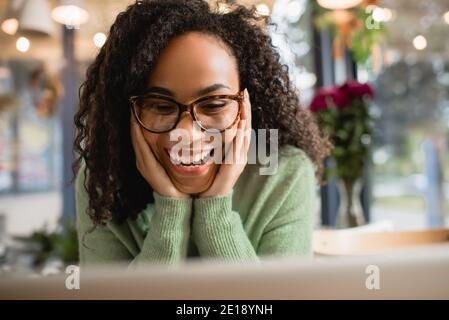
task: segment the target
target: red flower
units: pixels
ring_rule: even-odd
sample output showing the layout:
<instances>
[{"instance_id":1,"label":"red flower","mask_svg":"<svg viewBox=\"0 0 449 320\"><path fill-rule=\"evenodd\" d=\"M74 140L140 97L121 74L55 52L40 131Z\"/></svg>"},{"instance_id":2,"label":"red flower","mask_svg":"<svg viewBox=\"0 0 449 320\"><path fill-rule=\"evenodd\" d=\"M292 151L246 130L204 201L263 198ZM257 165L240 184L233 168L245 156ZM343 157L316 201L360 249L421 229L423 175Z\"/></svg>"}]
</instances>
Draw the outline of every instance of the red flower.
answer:
<instances>
[{"instance_id":1,"label":"red flower","mask_svg":"<svg viewBox=\"0 0 449 320\"><path fill-rule=\"evenodd\" d=\"M359 97L368 96L372 98L374 94L372 87L368 84L362 84L354 80L349 80L341 86L340 85L340 90L344 92L350 97Z\"/></svg>"},{"instance_id":2,"label":"red flower","mask_svg":"<svg viewBox=\"0 0 449 320\"><path fill-rule=\"evenodd\" d=\"M345 92L341 90L337 87L332 87L330 88L322 88L317 91L311 103L310 108L312 112L317 112L328 109L330 107L329 102L333 103L337 107L342 108L348 105L349 101L348 97Z\"/></svg>"}]
</instances>

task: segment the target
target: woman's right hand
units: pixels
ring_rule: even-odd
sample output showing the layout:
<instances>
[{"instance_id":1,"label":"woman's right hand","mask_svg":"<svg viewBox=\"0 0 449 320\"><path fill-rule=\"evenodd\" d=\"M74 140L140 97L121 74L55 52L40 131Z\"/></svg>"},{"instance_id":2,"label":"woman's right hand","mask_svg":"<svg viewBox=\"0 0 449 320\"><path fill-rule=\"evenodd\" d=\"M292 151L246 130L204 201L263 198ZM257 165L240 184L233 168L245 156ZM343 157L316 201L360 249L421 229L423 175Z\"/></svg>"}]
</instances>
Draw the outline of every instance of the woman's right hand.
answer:
<instances>
[{"instance_id":1,"label":"woman's right hand","mask_svg":"<svg viewBox=\"0 0 449 320\"><path fill-rule=\"evenodd\" d=\"M140 125L138 123L132 111L131 114L130 120L131 134L131 138L136 159L136 167L155 192L163 196L169 197L184 198L190 197L189 195L181 192L175 187L167 174L165 170L156 158L143 136Z\"/></svg>"}]
</instances>

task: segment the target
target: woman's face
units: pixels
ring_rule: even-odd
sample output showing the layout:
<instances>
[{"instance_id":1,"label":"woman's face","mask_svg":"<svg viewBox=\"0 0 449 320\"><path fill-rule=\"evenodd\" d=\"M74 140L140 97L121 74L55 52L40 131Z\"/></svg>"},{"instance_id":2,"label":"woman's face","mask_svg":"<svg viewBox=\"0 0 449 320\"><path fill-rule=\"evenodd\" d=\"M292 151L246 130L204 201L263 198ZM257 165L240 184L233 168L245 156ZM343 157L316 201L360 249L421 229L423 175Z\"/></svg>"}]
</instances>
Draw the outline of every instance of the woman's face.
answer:
<instances>
[{"instance_id":1,"label":"woman's face","mask_svg":"<svg viewBox=\"0 0 449 320\"><path fill-rule=\"evenodd\" d=\"M156 88L155 92L170 96L180 103L186 104L204 96L220 94L236 95L240 89L239 78L236 60L222 42L212 36L197 32L190 32L173 39L161 53L156 64L149 77L148 88ZM223 155L236 133L237 121L233 126L222 138L220 143L212 142L209 135L199 129L189 113L185 112L181 116L180 121L175 129L182 129L185 133L181 145L173 138L174 131L158 134L143 130L144 137L159 161L165 169L176 188L182 192L190 194L200 193L208 189L211 185L219 168L219 164L211 162L194 166L189 163L179 163L180 158L172 159L169 152L181 147L179 155L190 155L189 160L207 157L213 147L220 148Z\"/></svg>"}]
</instances>

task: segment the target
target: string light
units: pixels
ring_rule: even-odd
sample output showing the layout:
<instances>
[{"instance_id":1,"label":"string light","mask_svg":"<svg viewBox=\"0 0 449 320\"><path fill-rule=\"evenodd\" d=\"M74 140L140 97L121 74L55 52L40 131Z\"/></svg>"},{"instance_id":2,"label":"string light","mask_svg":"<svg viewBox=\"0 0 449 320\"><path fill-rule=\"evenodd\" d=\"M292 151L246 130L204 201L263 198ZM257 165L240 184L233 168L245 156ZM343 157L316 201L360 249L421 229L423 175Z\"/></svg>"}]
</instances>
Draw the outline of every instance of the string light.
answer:
<instances>
[{"instance_id":1,"label":"string light","mask_svg":"<svg viewBox=\"0 0 449 320\"><path fill-rule=\"evenodd\" d=\"M25 37L21 37L17 40L16 45L16 47L18 51L23 52L27 52L29 50L30 46L30 41Z\"/></svg>"},{"instance_id":2,"label":"string light","mask_svg":"<svg viewBox=\"0 0 449 320\"><path fill-rule=\"evenodd\" d=\"M105 34L100 32L98 33L96 33L93 38L93 41L96 47L101 48L104 44L105 43L107 38Z\"/></svg>"},{"instance_id":3,"label":"string light","mask_svg":"<svg viewBox=\"0 0 449 320\"><path fill-rule=\"evenodd\" d=\"M444 21L445 19L446 24L449 24L449 11L448 11L443 15Z\"/></svg>"},{"instance_id":4,"label":"string light","mask_svg":"<svg viewBox=\"0 0 449 320\"><path fill-rule=\"evenodd\" d=\"M261 3L256 6L257 12L259 15L264 16L268 16L270 13L270 9L266 4L262 3Z\"/></svg>"},{"instance_id":5,"label":"string light","mask_svg":"<svg viewBox=\"0 0 449 320\"><path fill-rule=\"evenodd\" d=\"M421 35L417 35L413 40L413 46L418 50L422 50L426 48L427 46L427 41L425 37Z\"/></svg>"}]
</instances>

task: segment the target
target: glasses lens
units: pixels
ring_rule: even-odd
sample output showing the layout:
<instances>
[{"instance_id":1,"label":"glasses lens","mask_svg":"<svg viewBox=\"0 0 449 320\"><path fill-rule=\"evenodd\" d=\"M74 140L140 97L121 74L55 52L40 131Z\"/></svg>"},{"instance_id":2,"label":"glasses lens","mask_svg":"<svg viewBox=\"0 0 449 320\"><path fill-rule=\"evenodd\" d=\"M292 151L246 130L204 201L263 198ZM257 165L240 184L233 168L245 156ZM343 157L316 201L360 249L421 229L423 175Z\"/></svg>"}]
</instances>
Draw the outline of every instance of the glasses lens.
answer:
<instances>
[{"instance_id":1,"label":"glasses lens","mask_svg":"<svg viewBox=\"0 0 449 320\"><path fill-rule=\"evenodd\" d=\"M178 117L179 110L178 106L174 103L170 101L160 98L154 97L144 97L146 98L141 98L136 101L136 110L137 116L142 124L147 128L153 131L160 132L171 130L174 126Z\"/></svg>"},{"instance_id":2,"label":"glasses lens","mask_svg":"<svg viewBox=\"0 0 449 320\"><path fill-rule=\"evenodd\" d=\"M214 129L223 130L231 126L235 121L238 115L239 109L239 105L238 101L232 99L222 98L224 99L216 98L212 98L207 100L199 102L195 107L195 113L197 120L199 120L201 126L206 129Z\"/></svg>"}]
</instances>

